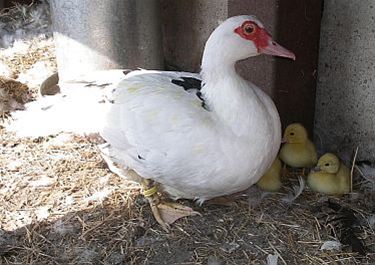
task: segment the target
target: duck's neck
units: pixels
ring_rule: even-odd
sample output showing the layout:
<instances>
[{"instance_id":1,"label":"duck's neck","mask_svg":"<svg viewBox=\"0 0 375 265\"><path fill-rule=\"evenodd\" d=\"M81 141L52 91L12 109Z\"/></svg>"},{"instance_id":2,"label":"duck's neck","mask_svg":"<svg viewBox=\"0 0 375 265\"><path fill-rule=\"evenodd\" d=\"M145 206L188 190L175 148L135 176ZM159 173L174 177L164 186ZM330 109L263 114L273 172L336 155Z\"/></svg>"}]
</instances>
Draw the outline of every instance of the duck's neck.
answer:
<instances>
[{"instance_id":1,"label":"duck's neck","mask_svg":"<svg viewBox=\"0 0 375 265\"><path fill-rule=\"evenodd\" d=\"M248 135L253 121L256 117L258 113L251 113L258 109L261 111L263 105L254 90L254 87L248 82L242 78L236 73L234 64L214 64L206 65L203 63L201 72L204 85L201 92L209 108L213 113L213 114L221 124L239 136ZM210 65L214 65L214 67L210 67Z\"/></svg>"}]
</instances>

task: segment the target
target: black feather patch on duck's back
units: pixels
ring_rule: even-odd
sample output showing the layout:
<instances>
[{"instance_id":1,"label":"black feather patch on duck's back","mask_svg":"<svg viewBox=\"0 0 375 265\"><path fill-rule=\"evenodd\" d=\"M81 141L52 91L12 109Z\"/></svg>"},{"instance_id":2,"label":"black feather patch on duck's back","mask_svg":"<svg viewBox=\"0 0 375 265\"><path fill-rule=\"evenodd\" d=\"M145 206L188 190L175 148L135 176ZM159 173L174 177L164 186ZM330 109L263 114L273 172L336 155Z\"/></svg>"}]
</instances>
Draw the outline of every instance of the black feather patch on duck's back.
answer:
<instances>
[{"instance_id":1,"label":"black feather patch on duck's back","mask_svg":"<svg viewBox=\"0 0 375 265\"><path fill-rule=\"evenodd\" d=\"M202 80L196 78L190 77L180 77L180 79L172 79L172 81L171 82L176 85L183 87L185 91L191 92L189 93L195 92L196 96L202 101L202 107L206 110L208 110L208 108L202 95L200 91L202 87Z\"/></svg>"},{"instance_id":2,"label":"black feather patch on duck's back","mask_svg":"<svg viewBox=\"0 0 375 265\"><path fill-rule=\"evenodd\" d=\"M196 78L190 77L181 77L182 80L174 79L173 78L172 83L182 87L187 91L191 89L195 89L199 90L201 89L201 85L202 81Z\"/></svg>"}]
</instances>

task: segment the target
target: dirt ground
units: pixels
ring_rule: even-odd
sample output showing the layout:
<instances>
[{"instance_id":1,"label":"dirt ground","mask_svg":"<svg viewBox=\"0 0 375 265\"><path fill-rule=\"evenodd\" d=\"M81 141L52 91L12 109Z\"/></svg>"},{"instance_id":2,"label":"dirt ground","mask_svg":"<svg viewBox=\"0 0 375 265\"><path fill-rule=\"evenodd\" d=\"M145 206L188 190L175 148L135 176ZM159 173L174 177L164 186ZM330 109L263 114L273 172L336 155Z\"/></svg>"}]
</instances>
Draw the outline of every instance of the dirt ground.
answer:
<instances>
[{"instance_id":1,"label":"dirt ground","mask_svg":"<svg viewBox=\"0 0 375 265\"><path fill-rule=\"evenodd\" d=\"M354 193L339 198L317 195L306 188L300 196L292 202L285 202L284 196L293 192L292 187L298 185L297 174L290 174L283 179L284 186L280 193L268 194L252 189L246 191L230 206L204 204L200 207L190 201L181 201L203 215L180 219L173 225L167 234L154 220L147 202L142 195L139 185L117 176L109 171L100 154L96 144L85 138L69 134L36 138L20 138L4 129L3 123L8 121L9 117L0 122L0 264L197 264L217 265L222 264L375 264L375 201L374 184L368 183L355 170ZM50 72L56 70L52 36L21 43L22 52L14 48L0 50L1 58L12 70L15 78L27 85L30 91L29 101L37 98L38 87L27 72L38 62L48 62Z\"/></svg>"},{"instance_id":2,"label":"dirt ground","mask_svg":"<svg viewBox=\"0 0 375 265\"><path fill-rule=\"evenodd\" d=\"M228 207L205 204L200 208L192 202L183 201L202 214L177 221L169 233L164 232L152 217L147 201L143 197L137 184L120 178L109 171L103 161L95 144L81 137L68 134L34 139L21 139L1 129L0 158L1 181L0 186L0 264L267 264L267 255L278 255L278 264L370 264L375 262L374 227L373 213L374 193L363 192L341 198L331 198L332 205L328 205L327 197L314 194L307 190L291 204L282 201L283 194L268 195L252 210L250 200L254 200L254 190L249 191L233 205ZM319 250L325 241L342 239L341 233L357 236L367 246L364 254L353 253L351 246L344 246L342 250ZM343 211L329 208L337 203L356 216L351 228L345 227L348 217ZM292 186L296 180L292 177L285 180L286 186Z\"/></svg>"}]
</instances>

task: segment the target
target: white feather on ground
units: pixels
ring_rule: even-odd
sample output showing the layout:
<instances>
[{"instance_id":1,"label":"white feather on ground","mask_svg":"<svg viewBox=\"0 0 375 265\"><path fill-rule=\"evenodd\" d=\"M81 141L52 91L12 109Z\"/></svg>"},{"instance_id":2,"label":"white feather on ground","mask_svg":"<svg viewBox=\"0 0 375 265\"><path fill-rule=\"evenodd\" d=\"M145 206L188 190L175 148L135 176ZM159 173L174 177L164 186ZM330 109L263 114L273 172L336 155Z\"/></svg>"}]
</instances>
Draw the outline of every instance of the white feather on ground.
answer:
<instances>
[{"instance_id":1,"label":"white feather on ground","mask_svg":"<svg viewBox=\"0 0 375 265\"><path fill-rule=\"evenodd\" d=\"M338 241L325 241L321 247L320 246L320 250L327 250L331 251L332 250L341 251L342 247L342 244Z\"/></svg>"},{"instance_id":2,"label":"white feather on ground","mask_svg":"<svg viewBox=\"0 0 375 265\"><path fill-rule=\"evenodd\" d=\"M279 256L277 252L276 254L272 255L273 254L269 254L267 257L267 265L276 265L278 264L278 260Z\"/></svg>"},{"instance_id":3,"label":"white feather on ground","mask_svg":"<svg viewBox=\"0 0 375 265\"><path fill-rule=\"evenodd\" d=\"M298 176L299 184L298 186L294 185L293 187L293 191L282 198L280 199L284 202L290 204L294 202L302 193L305 187L305 181L302 176Z\"/></svg>"}]
</instances>

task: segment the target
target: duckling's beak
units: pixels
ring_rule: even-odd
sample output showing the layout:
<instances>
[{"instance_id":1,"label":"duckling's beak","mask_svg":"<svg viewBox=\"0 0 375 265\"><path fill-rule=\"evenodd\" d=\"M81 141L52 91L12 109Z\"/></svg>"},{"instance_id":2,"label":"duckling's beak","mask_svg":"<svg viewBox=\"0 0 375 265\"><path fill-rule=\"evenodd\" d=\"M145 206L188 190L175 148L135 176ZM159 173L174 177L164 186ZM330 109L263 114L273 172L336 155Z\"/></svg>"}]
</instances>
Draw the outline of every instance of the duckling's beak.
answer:
<instances>
[{"instance_id":1,"label":"duckling's beak","mask_svg":"<svg viewBox=\"0 0 375 265\"><path fill-rule=\"evenodd\" d=\"M295 60L296 58L295 54L277 43L271 39L270 38L268 45L264 47L259 47L258 49L259 53L277 56L288 58Z\"/></svg>"},{"instance_id":2,"label":"duckling's beak","mask_svg":"<svg viewBox=\"0 0 375 265\"><path fill-rule=\"evenodd\" d=\"M315 167L311 169L311 171L312 173L320 171L320 166L315 166Z\"/></svg>"}]
</instances>

